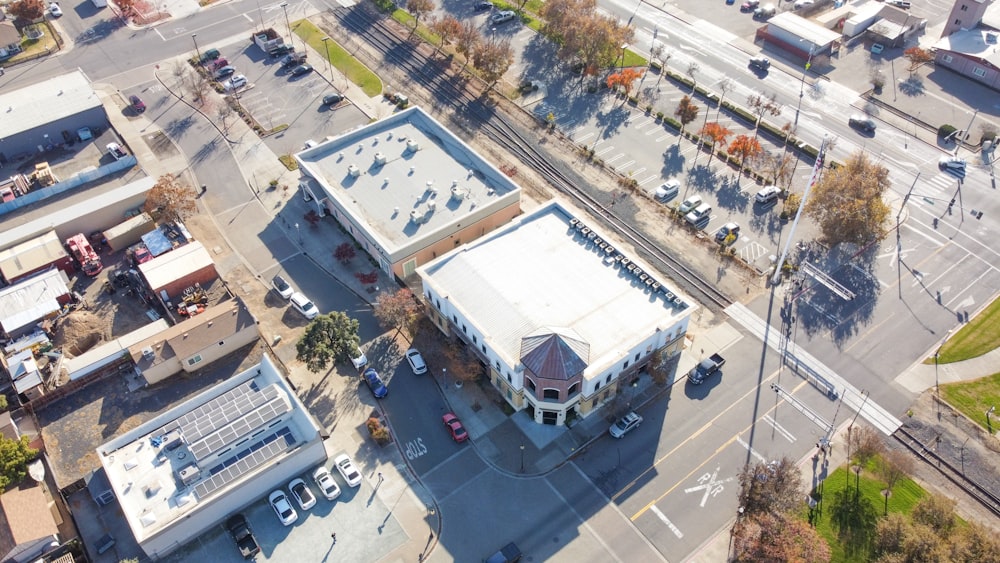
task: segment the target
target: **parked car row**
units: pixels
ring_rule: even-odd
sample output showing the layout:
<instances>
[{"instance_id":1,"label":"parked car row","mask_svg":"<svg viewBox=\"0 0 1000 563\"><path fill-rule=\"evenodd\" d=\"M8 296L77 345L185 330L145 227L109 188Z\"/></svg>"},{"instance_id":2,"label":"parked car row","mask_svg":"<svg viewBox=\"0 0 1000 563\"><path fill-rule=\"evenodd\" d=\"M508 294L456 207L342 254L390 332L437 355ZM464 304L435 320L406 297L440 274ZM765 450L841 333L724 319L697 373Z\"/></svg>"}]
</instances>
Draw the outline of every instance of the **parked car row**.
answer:
<instances>
[{"instance_id":1,"label":"parked car row","mask_svg":"<svg viewBox=\"0 0 1000 563\"><path fill-rule=\"evenodd\" d=\"M317 498L305 479L295 478L288 483L288 495L283 488L273 491L268 497L268 501L280 522L285 526L290 526L298 520L298 513L289 498L293 499L300 510L307 511L314 507L317 503ZM341 495L341 488L325 466L321 466L312 472L312 481L327 500L333 501ZM360 486L362 478L360 473L349 456L345 453L335 457L334 464L348 486L353 488Z\"/></svg>"},{"instance_id":2,"label":"parked car row","mask_svg":"<svg viewBox=\"0 0 1000 563\"><path fill-rule=\"evenodd\" d=\"M318 309L309 298L302 293L297 291L280 275L275 275L272 279L272 286L275 290L283 299L288 300L291 306L308 320L314 319L319 313Z\"/></svg>"}]
</instances>

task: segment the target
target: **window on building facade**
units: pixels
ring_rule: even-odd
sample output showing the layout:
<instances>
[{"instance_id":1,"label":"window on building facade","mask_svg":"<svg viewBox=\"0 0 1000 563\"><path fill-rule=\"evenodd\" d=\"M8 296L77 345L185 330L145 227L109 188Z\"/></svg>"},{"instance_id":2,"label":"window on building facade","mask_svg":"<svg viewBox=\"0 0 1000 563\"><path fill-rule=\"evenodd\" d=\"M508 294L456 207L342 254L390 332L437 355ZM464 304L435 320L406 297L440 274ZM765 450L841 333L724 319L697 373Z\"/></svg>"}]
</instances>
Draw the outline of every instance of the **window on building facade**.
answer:
<instances>
[{"instance_id":1,"label":"window on building facade","mask_svg":"<svg viewBox=\"0 0 1000 563\"><path fill-rule=\"evenodd\" d=\"M601 387L601 382L599 381L597 381L595 385L594 392L596 393Z\"/></svg>"},{"instance_id":2,"label":"window on building facade","mask_svg":"<svg viewBox=\"0 0 1000 563\"><path fill-rule=\"evenodd\" d=\"M457 322L457 316L455 315L453 315L453 322L457 324L458 320Z\"/></svg>"},{"instance_id":3,"label":"window on building facade","mask_svg":"<svg viewBox=\"0 0 1000 563\"><path fill-rule=\"evenodd\" d=\"M526 378L526 386L527 386L529 390L533 391L537 390L535 384L530 378Z\"/></svg>"},{"instance_id":4,"label":"window on building facade","mask_svg":"<svg viewBox=\"0 0 1000 563\"><path fill-rule=\"evenodd\" d=\"M498 371L500 370L500 363L497 359L497 361L495 361L495 366ZM485 353L485 348L484 351Z\"/></svg>"},{"instance_id":5,"label":"window on building facade","mask_svg":"<svg viewBox=\"0 0 1000 563\"><path fill-rule=\"evenodd\" d=\"M202 356L200 355L195 355L187 360L188 365L191 366L195 365L201 362L202 362Z\"/></svg>"},{"instance_id":6,"label":"window on building facade","mask_svg":"<svg viewBox=\"0 0 1000 563\"><path fill-rule=\"evenodd\" d=\"M960 11L967 11L968 6L964 4L960 6Z\"/></svg>"},{"instance_id":7,"label":"window on building facade","mask_svg":"<svg viewBox=\"0 0 1000 563\"><path fill-rule=\"evenodd\" d=\"M949 63L953 61L953 57L950 55L945 54L945 55L942 56L942 61L946 63Z\"/></svg>"},{"instance_id":8,"label":"window on building facade","mask_svg":"<svg viewBox=\"0 0 1000 563\"><path fill-rule=\"evenodd\" d=\"M978 67L973 69L973 74L980 77L986 77L986 70Z\"/></svg>"},{"instance_id":9,"label":"window on building facade","mask_svg":"<svg viewBox=\"0 0 1000 563\"><path fill-rule=\"evenodd\" d=\"M511 373L507 373L507 379L508 383L512 383L512 378L510 374Z\"/></svg>"},{"instance_id":10,"label":"window on building facade","mask_svg":"<svg viewBox=\"0 0 1000 563\"><path fill-rule=\"evenodd\" d=\"M463 332L463 333L467 334L467 329L466 325L463 324L462 328Z\"/></svg>"},{"instance_id":11,"label":"window on building facade","mask_svg":"<svg viewBox=\"0 0 1000 563\"><path fill-rule=\"evenodd\" d=\"M638 362L640 358L640 353L636 353L634 357L634 361Z\"/></svg>"},{"instance_id":12,"label":"window on building facade","mask_svg":"<svg viewBox=\"0 0 1000 563\"><path fill-rule=\"evenodd\" d=\"M543 398L549 400L559 400L560 396L559 390L555 389L545 389L543 392Z\"/></svg>"},{"instance_id":13,"label":"window on building facade","mask_svg":"<svg viewBox=\"0 0 1000 563\"><path fill-rule=\"evenodd\" d=\"M472 336L473 342L474 344L478 344L478 340L476 335L474 335Z\"/></svg>"},{"instance_id":14,"label":"window on building facade","mask_svg":"<svg viewBox=\"0 0 1000 563\"><path fill-rule=\"evenodd\" d=\"M571 385L568 389L567 394L568 396L572 396L578 392L579 388L579 382L576 382Z\"/></svg>"},{"instance_id":15,"label":"window on building facade","mask_svg":"<svg viewBox=\"0 0 1000 563\"><path fill-rule=\"evenodd\" d=\"M605 383L605 384L609 384L611 380L612 376L613 375L609 373L606 378Z\"/></svg>"},{"instance_id":16,"label":"window on building facade","mask_svg":"<svg viewBox=\"0 0 1000 563\"><path fill-rule=\"evenodd\" d=\"M623 369L627 369L630 363L629 361L625 361L623 365Z\"/></svg>"}]
</instances>

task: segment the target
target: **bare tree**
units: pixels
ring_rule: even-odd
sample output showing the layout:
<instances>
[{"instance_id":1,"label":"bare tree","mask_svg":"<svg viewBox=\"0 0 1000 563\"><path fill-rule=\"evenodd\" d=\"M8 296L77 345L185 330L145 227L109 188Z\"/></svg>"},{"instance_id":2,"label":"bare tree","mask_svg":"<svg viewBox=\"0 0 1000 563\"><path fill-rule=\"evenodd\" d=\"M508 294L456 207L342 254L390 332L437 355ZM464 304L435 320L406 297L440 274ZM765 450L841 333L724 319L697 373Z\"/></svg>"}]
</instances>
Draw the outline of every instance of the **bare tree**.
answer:
<instances>
[{"instance_id":1,"label":"bare tree","mask_svg":"<svg viewBox=\"0 0 1000 563\"><path fill-rule=\"evenodd\" d=\"M689 63L686 73L692 80L692 95L695 91L697 86L697 82L696 75L700 70L700 66L697 62L693 61Z\"/></svg>"},{"instance_id":2,"label":"bare tree","mask_svg":"<svg viewBox=\"0 0 1000 563\"><path fill-rule=\"evenodd\" d=\"M876 456L880 455L885 451L885 447L878 432L869 426L852 427L850 434L850 447L853 453L853 457L860 465L865 466L869 460Z\"/></svg>"},{"instance_id":3,"label":"bare tree","mask_svg":"<svg viewBox=\"0 0 1000 563\"><path fill-rule=\"evenodd\" d=\"M452 38L458 37L462 30L462 24L457 19L450 15L439 18L437 18L430 22L429 27L431 31L438 35L440 42L437 50L438 52L450 42Z\"/></svg>"},{"instance_id":4,"label":"bare tree","mask_svg":"<svg viewBox=\"0 0 1000 563\"><path fill-rule=\"evenodd\" d=\"M739 503L745 515L788 512L801 503L801 474L795 462L784 456L782 459L769 462L762 462L744 466L739 475L740 490Z\"/></svg>"},{"instance_id":5,"label":"bare tree","mask_svg":"<svg viewBox=\"0 0 1000 563\"><path fill-rule=\"evenodd\" d=\"M768 114L775 117L781 114L782 108L781 104L776 99L776 94L767 95L762 93L756 94L757 93L748 95L748 105L753 111L756 117L753 138L756 140L759 134L759 127L764 115Z\"/></svg>"},{"instance_id":6,"label":"bare tree","mask_svg":"<svg viewBox=\"0 0 1000 563\"><path fill-rule=\"evenodd\" d=\"M411 31L411 37L419 25L420 19L433 11L436 7L433 0L408 0L406 7L407 9L414 18L414 27Z\"/></svg>"},{"instance_id":7,"label":"bare tree","mask_svg":"<svg viewBox=\"0 0 1000 563\"><path fill-rule=\"evenodd\" d=\"M477 45L473 54L473 63L491 89L507 70L513 62L514 55L509 40L505 39L500 41L483 41Z\"/></svg>"},{"instance_id":8,"label":"bare tree","mask_svg":"<svg viewBox=\"0 0 1000 563\"><path fill-rule=\"evenodd\" d=\"M418 305L411 291L405 287L393 292L384 292L379 294L374 309L375 317L384 328L396 330L397 334L401 333L404 329L409 330L417 318L419 311Z\"/></svg>"},{"instance_id":9,"label":"bare tree","mask_svg":"<svg viewBox=\"0 0 1000 563\"><path fill-rule=\"evenodd\" d=\"M460 30L455 36L455 43L456 49L465 59L462 69L464 69L472 59L478 44L482 42L482 38L481 34L473 21L467 20L462 25Z\"/></svg>"},{"instance_id":10,"label":"bare tree","mask_svg":"<svg viewBox=\"0 0 1000 563\"><path fill-rule=\"evenodd\" d=\"M233 111L231 107L228 103L223 103L218 106L216 111L219 118L222 124L223 132L228 134L228 128L227 119L232 115Z\"/></svg>"},{"instance_id":11,"label":"bare tree","mask_svg":"<svg viewBox=\"0 0 1000 563\"><path fill-rule=\"evenodd\" d=\"M905 453L899 450L889 450L882 453L879 459L878 468L878 472L880 476L886 484L886 488L883 492L884 498L884 515L888 515L888 500L892 490L899 480L908 475L913 469L913 462L911 457Z\"/></svg>"},{"instance_id":12,"label":"bare tree","mask_svg":"<svg viewBox=\"0 0 1000 563\"><path fill-rule=\"evenodd\" d=\"M190 186L184 184L173 175L168 173L160 177L152 187L147 195L143 210L157 217L161 217L169 221L183 220L195 212L197 208L195 201L196 194Z\"/></svg>"}]
</instances>

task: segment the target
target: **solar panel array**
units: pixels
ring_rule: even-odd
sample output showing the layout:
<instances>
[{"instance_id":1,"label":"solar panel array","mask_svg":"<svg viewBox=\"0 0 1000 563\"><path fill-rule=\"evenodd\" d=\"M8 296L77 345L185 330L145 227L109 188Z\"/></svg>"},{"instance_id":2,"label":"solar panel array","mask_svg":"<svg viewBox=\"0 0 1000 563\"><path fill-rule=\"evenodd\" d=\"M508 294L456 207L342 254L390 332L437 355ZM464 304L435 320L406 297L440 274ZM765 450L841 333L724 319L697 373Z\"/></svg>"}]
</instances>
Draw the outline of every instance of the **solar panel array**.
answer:
<instances>
[{"instance_id":1,"label":"solar panel array","mask_svg":"<svg viewBox=\"0 0 1000 563\"><path fill-rule=\"evenodd\" d=\"M258 407L241 418L235 420L200 440L191 444L189 448L196 460L200 461L205 459L213 453L233 444L240 438L248 435L252 432L291 410L291 406L283 392L265 404ZM264 389L266 394L271 388Z\"/></svg>"},{"instance_id":2,"label":"solar panel array","mask_svg":"<svg viewBox=\"0 0 1000 563\"><path fill-rule=\"evenodd\" d=\"M249 447L210 470L212 476L204 480L195 487L195 494L202 500L215 491L283 452L295 444L296 440L287 427L282 427L280 430L260 440Z\"/></svg>"},{"instance_id":3,"label":"solar panel array","mask_svg":"<svg viewBox=\"0 0 1000 563\"><path fill-rule=\"evenodd\" d=\"M202 405L177 419L187 444L193 444L202 438L270 401L281 394L277 384L272 384L260 391L247 382Z\"/></svg>"}]
</instances>

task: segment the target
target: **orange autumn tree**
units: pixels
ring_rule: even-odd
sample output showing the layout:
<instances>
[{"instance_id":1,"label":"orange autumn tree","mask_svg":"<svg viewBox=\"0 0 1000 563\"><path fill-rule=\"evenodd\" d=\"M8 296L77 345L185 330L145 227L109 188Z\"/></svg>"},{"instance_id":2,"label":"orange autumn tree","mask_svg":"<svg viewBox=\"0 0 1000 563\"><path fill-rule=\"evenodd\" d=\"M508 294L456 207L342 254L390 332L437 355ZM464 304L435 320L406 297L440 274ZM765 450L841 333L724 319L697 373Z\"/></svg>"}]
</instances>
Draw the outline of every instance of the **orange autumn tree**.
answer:
<instances>
[{"instance_id":1,"label":"orange autumn tree","mask_svg":"<svg viewBox=\"0 0 1000 563\"><path fill-rule=\"evenodd\" d=\"M727 152L732 155L740 157L740 170L742 170L745 162L748 158L754 158L761 153L763 149L758 141L754 138L749 137L745 134L741 134L735 138L729 146Z\"/></svg>"},{"instance_id":2,"label":"orange autumn tree","mask_svg":"<svg viewBox=\"0 0 1000 563\"><path fill-rule=\"evenodd\" d=\"M732 132L724 126L715 121L710 123L706 123L699 132L699 135L704 138L708 138L711 142L710 159L709 164L714 154L714 149L716 145L725 143L726 138L732 134Z\"/></svg>"},{"instance_id":3,"label":"orange autumn tree","mask_svg":"<svg viewBox=\"0 0 1000 563\"><path fill-rule=\"evenodd\" d=\"M620 86L624 91L626 98L630 93L634 83L637 79L641 78L643 73L631 68L626 68L620 72L609 75L607 79L607 87L613 89Z\"/></svg>"}]
</instances>

